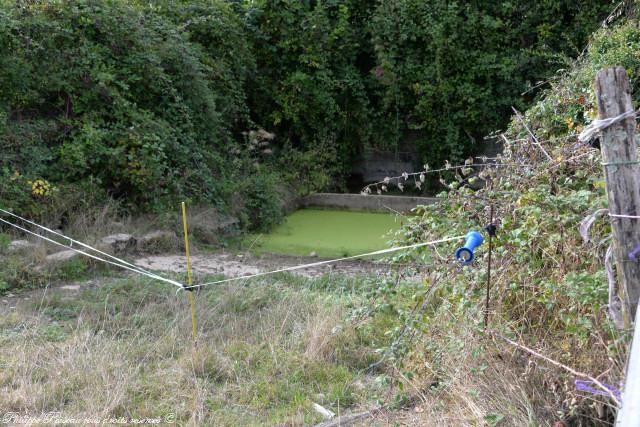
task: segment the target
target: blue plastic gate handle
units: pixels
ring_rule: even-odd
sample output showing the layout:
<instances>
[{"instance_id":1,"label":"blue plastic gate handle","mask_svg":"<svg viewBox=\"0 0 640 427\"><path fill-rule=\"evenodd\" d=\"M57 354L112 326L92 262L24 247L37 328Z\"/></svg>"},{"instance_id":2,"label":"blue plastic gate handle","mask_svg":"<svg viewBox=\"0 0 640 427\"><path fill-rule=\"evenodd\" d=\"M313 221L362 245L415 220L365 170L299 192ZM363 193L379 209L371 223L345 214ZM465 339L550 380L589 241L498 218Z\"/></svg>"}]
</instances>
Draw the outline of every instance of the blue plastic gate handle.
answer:
<instances>
[{"instance_id":1,"label":"blue plastic gate handle","mask_svg":"<svg viewBox=\"0 0 640 427\"><path fill-rule=\"evenodd\" d=\"M484 239L480 232L474 231L470 231L465 237L466 241L464 246L456 250L455 255L456 259L464 265L472 264L474 257L474 250L483 243Z\"/></svg>"}]
</instances>

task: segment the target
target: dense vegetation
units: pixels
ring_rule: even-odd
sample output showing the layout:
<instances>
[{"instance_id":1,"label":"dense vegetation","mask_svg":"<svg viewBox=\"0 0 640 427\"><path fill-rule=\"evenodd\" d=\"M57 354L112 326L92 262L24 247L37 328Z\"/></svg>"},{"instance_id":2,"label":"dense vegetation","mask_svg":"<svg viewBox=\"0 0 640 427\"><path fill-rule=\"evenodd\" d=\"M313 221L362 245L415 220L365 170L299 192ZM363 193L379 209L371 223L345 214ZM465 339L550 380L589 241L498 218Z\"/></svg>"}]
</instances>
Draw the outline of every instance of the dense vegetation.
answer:
<instances>
[{"instance_id":1,"label":"dense vegetation","mask_svg":"<svg viewBox=\"0 0 640 427\"><path fill-rule=\"evenodd\" d=\"M611 5L602 1L490 2L465 2L399 0L376 2L357 0L308 1L290 0L235 1L229 0L126 2L102 0L16 1L0 1L0 195L4 205L55 223L77 209L112 197L123 201L126 208L140 211L161 210L181 197L235 211L249 228L265 227L279 219L278 189L287 185L300 192L341 186L357 153L366 146L393 147L407 130L418 131L420 155L431 163L460 158L479 147L481 137L506 123L512 105L523 107L534 91L523 98L519 95L577 55Z\"/></svg>"},{"instance_id":2,"label":"dense vegetation","mask_svg":"<svg viewBox=\"0 0 640 427\"><path fill-rule=\"evenodd\" d=\"M77 11L60 5L5 7L1 36L15 45L0 44L4 110L2 200L38 212L54 203L93 202L85 194L120 196L147 209L163 207L157 193L164 179L172 178L166 194L224 203L239 191L247 195L248 222L262 225L278 214L269 195L284 181L309 189L339 175L360 143L391 144L405 128L422 128L425 156L453 159L472 147L463 124L476 119L478 133L501 123L512 104L522 109L518 94L538 79L550 75L549 58L560 61L598 22L594 10L607 4L549 2L527 15L513 3L431 3L432 8L409 0L381 2L371 9L366 2L291 2L221 3L124 6L118 3L78 3ZM306 424L320 419L311 407L313 401L335 410L356 411L375 400L386 410L402 409L418 418L416 425L528 425L583 426L611 424L616 408L612 398L576 391L574 375L510 345L484 328L487 251L484 245L474 266L459 268L448 263L453 244L399 255L400 275L364 280L327 276L317 281L285 276L202 292L199 308L211 315L200 326L201 338L215 344L192 359L186 344L189 326L188 309L143 281L123 281L69 300L57 291L3 318L1 337L7 348L1 358L13 367L0 380L7 388L5 406L18 410L63 409L72 413L91 414L104 399L95 386L116 375L117 394L107 396L109 414L151 414L151 407L174 409L180 422ZM518 118L507 124L505 153L480 176L493 184L480 190L471 190L467 172L441 174L446 187L439 204L418 209L397 236L397 244L412 243L465 233L489 224L491 204L498 230L494 243L489 329L618 388L623 380L629 333L614 326L607 304L608 292L603 260L611 228L603 218L593 224L589 243L577 231L582 218L607 205L598 150L577 142L577 134L595 118L594 75L604 66L623 65L632 80L634 103L640 101L640 29L636 2L626 2L625 16L594 33L586 50L573 65L551 76L548 86L523 115L528 130ZM158 81L118 84L130 76L82 82L83 73L49 86L38 66L52 78L71 69L51 61L32 62L47 50L25 49L26 43L49 43L43 33L62 34L56 46L83 49L84 33L64 27L87 8L106 11L101 23L134 21L120 37L140 37L144 28L157 26L157 32L112 51L110 42L93 35L90 59L136 64L135 43L149 42L137 54L154 58L144 66ZM154 144L133 142L150 136L164 142L166 168L140 191L113 168L108 150L146 154ZM52 279L15 256L2 266L13 275L4 284L48 282ZM53 279L85 276L89 268L81 262L56 271ZM203 168L195 170L181 142L191 134ZM426 283L402 280L410 261L418 261ZM102 161L100 168L77 172L80 149L95 149L84 154L85 162ZM164 109L177 104L191 123L174 122ZM148 125L144 134L121 124L121 116ZM86 126L110 137L77 139ZM532 131L552 157L551 161L530 141ZM190 187L190 174L199 174L207 189ZM202 103L197 86L212 88L210 102ZM239 48L225 57L225 43L236 36ZM212 35L210 21L221 22L232 26ZM242 133L262 127L277 134L273 143L264 132ZM198 135L207 125L216 131L210 140ZM131 104L120 112L110 98ZM484 92L483 79L501 82ZM184 394L167 393L178 382ZM165 50L173 43L181 44L179 53ZM68 111L64 90L74 94ZM69 55L65 63L80 61L83 56ZM57 372L67 373L69 382L59 381ZM412 183L400 176L391 183ZM463 93L468 103L455 104ZM183 65L173 69L165 60Z\"/></svg>"},{"instance_id":3,"label":"dense vegetation","mask_svg":"<svg viewBox=\"0 0 640 427\"><path fill-rule=\"evenodd\" d=\"M471 191L464 171L449 179L438 205L421 208L399 236L399 243L417 242L482 228L491 222L491 204L498 230L494 245L489 328L581 372L585 372L616 388L624 382L624 369L630 332L615 321L615 294L610 296L604 264L605 251L611 243L609 222L605 217L592 224L588 243L580 234L579 225L584 218L607 204L599 149L577 142L577 135L598 115L593 81L597 72L606 66L623 65L631 79L634 104L639 101L640 57L640 26L637 16L638 2L629 3L626 18L596 32L584 54L571 68L556 75L538 101L523 116L528 129L515 117L505 133L507 141L504 153L497 161L502 167L488 168L481 176L492 184L479 191ZM392 349L399 356L397 364L404 375L414 375L418 384L436 380L450 390L458 390L458 399L473 401L464 405L468 410L484 404L482 399L514 388L525 393L502 407L495 401L488 404L493 410L484 418L491 426L503 419L507 425L541 424L552 425L554 418L569 426L608 425L613 422L616 404L608 397L594 400L593 395L579 393L574 382L577 377L483 332L487 255L475 267L454 271L442 264L437 252L424 251L419 258L434 267L433 279L440 282L433 294L421 287L402 289L383 283L373 290L371 303L362 309L371 319L400 318L425 339L421 343L401 337L398 324L388 332L400 338ZM550 161L531 140L531 130L552 157ZM416 317L412 309L425 298L429 304ZM533 405L537 423L520 409ZM460 373L460 365L468 368L467 376ZM397 374L392 376L398 383L405 380ZM517 416L527 416L529 421L517 421Z\"/></svg>"}]
</instances>

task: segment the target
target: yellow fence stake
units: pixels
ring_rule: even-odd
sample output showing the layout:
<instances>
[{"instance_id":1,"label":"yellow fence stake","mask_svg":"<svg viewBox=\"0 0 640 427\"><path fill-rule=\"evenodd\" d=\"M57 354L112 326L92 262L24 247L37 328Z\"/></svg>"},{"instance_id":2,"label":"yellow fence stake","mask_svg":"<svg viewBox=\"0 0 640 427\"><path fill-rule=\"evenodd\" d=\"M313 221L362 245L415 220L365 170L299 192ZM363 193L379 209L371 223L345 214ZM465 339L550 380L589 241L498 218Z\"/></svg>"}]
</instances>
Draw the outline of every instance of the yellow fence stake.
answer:
<instances>
[{"instance_id":1,"label":"yellow fence stake","mask_svg":"<svg viewBox=\"0 0 640 427\"><path fill-rule=\"evenodd\" d=\"M183 224L184 230L185 248L187 263L187 270L188 286L190 287L192 284L192 276L191 263L189 251L188 228L187 224L186 207L185 202L182 202L182 206ZM197 345L196 327L195 310L195 302L192 290L188 288L187 292L189 299L191 308L192 330L192 335L195 348Z\"/></svg>"}]
</instances>

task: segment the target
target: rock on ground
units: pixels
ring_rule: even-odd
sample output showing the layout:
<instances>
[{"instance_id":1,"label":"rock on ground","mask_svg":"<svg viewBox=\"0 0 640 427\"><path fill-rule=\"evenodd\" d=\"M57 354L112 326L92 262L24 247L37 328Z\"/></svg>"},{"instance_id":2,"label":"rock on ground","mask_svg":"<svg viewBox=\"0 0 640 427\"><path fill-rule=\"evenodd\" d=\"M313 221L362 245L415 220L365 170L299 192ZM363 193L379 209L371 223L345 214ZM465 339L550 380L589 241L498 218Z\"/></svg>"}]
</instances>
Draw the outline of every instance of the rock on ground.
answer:
<instances>
[{"instance_id":1,"label":"rock on ground","mask_svg":"<svg viewBox=\"0 0 640 427\"><path fill-rule=\"evenodd\" d=\"M36 244L33 243L26 240L13 240L8 246L8 251L11 252L17 252L26 251L32 249L36 247Z\"/></svg>"},{"instance_id":2,"label":"rock on ground","mask_svg":"<svg viewBox=\"0 0 640 427\"><path fill-rule=\"evenodd\" d=\"M115 253L121 253L131 251L136 248L136 239L132 235L123 233L119 233L103 237L100 242L99 246L103 249L107 249Z\"/></svg>"},{"instance_id":3,"label":"rock on ground","mask_svg":"<svg viewBox=\"0 0 640 427\"><path fill-rule=\"evenodd\" d=\"M75 251L71 250L63 250L65 251L56 252L45 257L46 261L53 262L62 262L70 260L81 255L81 254Z\"/></svg>"},{"instance_id":4,"label":"rock on ground","mask_svg":"<svg viewBox=\"0 0 640 427\"><path fill-rule=\"evenodd\" d=\"M239 220L234 217L221 214L215 208L199 207L191 207L188 215L189 233L204 243L215 243L219 241L222 236L232 234L239 228Z\"/></svg>"},{"instance_id":5,"label":"rock on ground","mask_svg":"<svg viewBox=\"0 0 640 427\"><path fill-rule=\"evenodd\" d=\"M157 230L148 233L141 237L137 241L137 250L144 253L160 253L177 247L179 243L175 231Z\"/></svg>"}]
</instances>

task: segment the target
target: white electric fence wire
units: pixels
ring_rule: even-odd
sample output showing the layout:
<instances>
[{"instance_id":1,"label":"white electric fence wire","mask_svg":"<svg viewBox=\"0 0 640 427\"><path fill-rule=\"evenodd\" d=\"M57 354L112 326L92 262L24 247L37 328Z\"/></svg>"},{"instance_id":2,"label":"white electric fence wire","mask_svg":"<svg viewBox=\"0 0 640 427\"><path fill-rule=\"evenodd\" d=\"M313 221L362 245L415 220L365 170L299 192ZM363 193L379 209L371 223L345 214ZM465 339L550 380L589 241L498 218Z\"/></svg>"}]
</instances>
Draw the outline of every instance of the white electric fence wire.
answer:
<instances>
[{"instance_id":1,"label":"white electric fence wire","mask_svg":"<svg viewBox=\"0 0 640 427\"><path fill-rule=\"evenodd\" d=\"M36 227L63 238L71 242L71 244L77 244L87 249L94 251L125 265L138 270L143 273L148 274L155 274L141 267L109 254L82 242L60 233L47 227L29 220L16 214L6 210L0 208L0 213L4 213Z\"/></svg>"},{"instance_id":2,"label":"white electric fence wire","mask_svg":"<svg viewBox=\"0 0 640 427\"><path fill-rule=\"evenodd\" d=\"M461 236L449 237L428 242L424 242L410 245L385 249L372 252L334 259L315 262L307 264L288 267L276 270L231 278L194 285L188 288L194 288L203 287L208 285L219 284L239 280L255 278L278 273L310 268L344 261L372 256L381 255L398 251L417 248L462 239L466 236Z\"/></svg>"},{"instance_id":3,"label":"white electric fence wire","mask_svg":"<svg viewBox=\"0 0 640 427\"><path fill-rule=\"evenodd\" d=\"M618 218L635 219L640 219L640 216L634 215L615 214L611 214L610 212L609 216L612 217Z\"/></svg>"},{"instance_id":4,"label":"white electric fence wire","mask_svg":"<svg viewBox=\"0 0 640 427\"><path fill-rule=\"evenodd\" d=\"M138 273L154 279L169 283L181 289L189 289L202 287L210 285L265 276L273 274L310 268L350 260L385 254L410 249L433 245L463 239L465 235L446 238L404 246L396 247L350 256L283 268L271 271L236 277L189 286L153 273L119 258L90 246L60 233L15 214L0 208L0 212L7 214L48 232L68 240L73 244L77 244L87 249L94 251L116 261L108 260L78 249L74 248L70 245L66 245L1 218L0 222L4 223L10 226L54 244L71 250L87 257Z\"/></svg>"},{"instance_id":5,"label":"white electric fence wire","mask_svg":"<svg viewBox=\"0 0 640 427\"><path fill-rule=\"evenodd\" d=\"M100 261L122 268L144 275L148 277L168 283L181 288L185 286L178 282L155 274L108 254L83 243L75 240L42 226L27 220L24 220L39 227L47 230L61 237L65 238L86 248L92 250L116 260L117 262L111 261L72 247L72 246L63 244L47 237L34 232L4 219L0 218L0 221L8 225L27 233L59 246L66 248L93 259ZM8 212L1 209L2 212ZM12 214L14 216L19 217Z\"/></svg>"},{"instance_id":6,"label":"white electric fence wire","mask_svg":"<svg viewBox=\"0 0 640 427\"><path fill-rule=\"evenodd\" d=\"M578 137L578 141L585 143L589 142L597 133L604 129L625 119L636 116L636 111L631 110L614 117L609 118L605 119L597 119L592 122L582 131Z\"/></svg>"}]
</instances>

